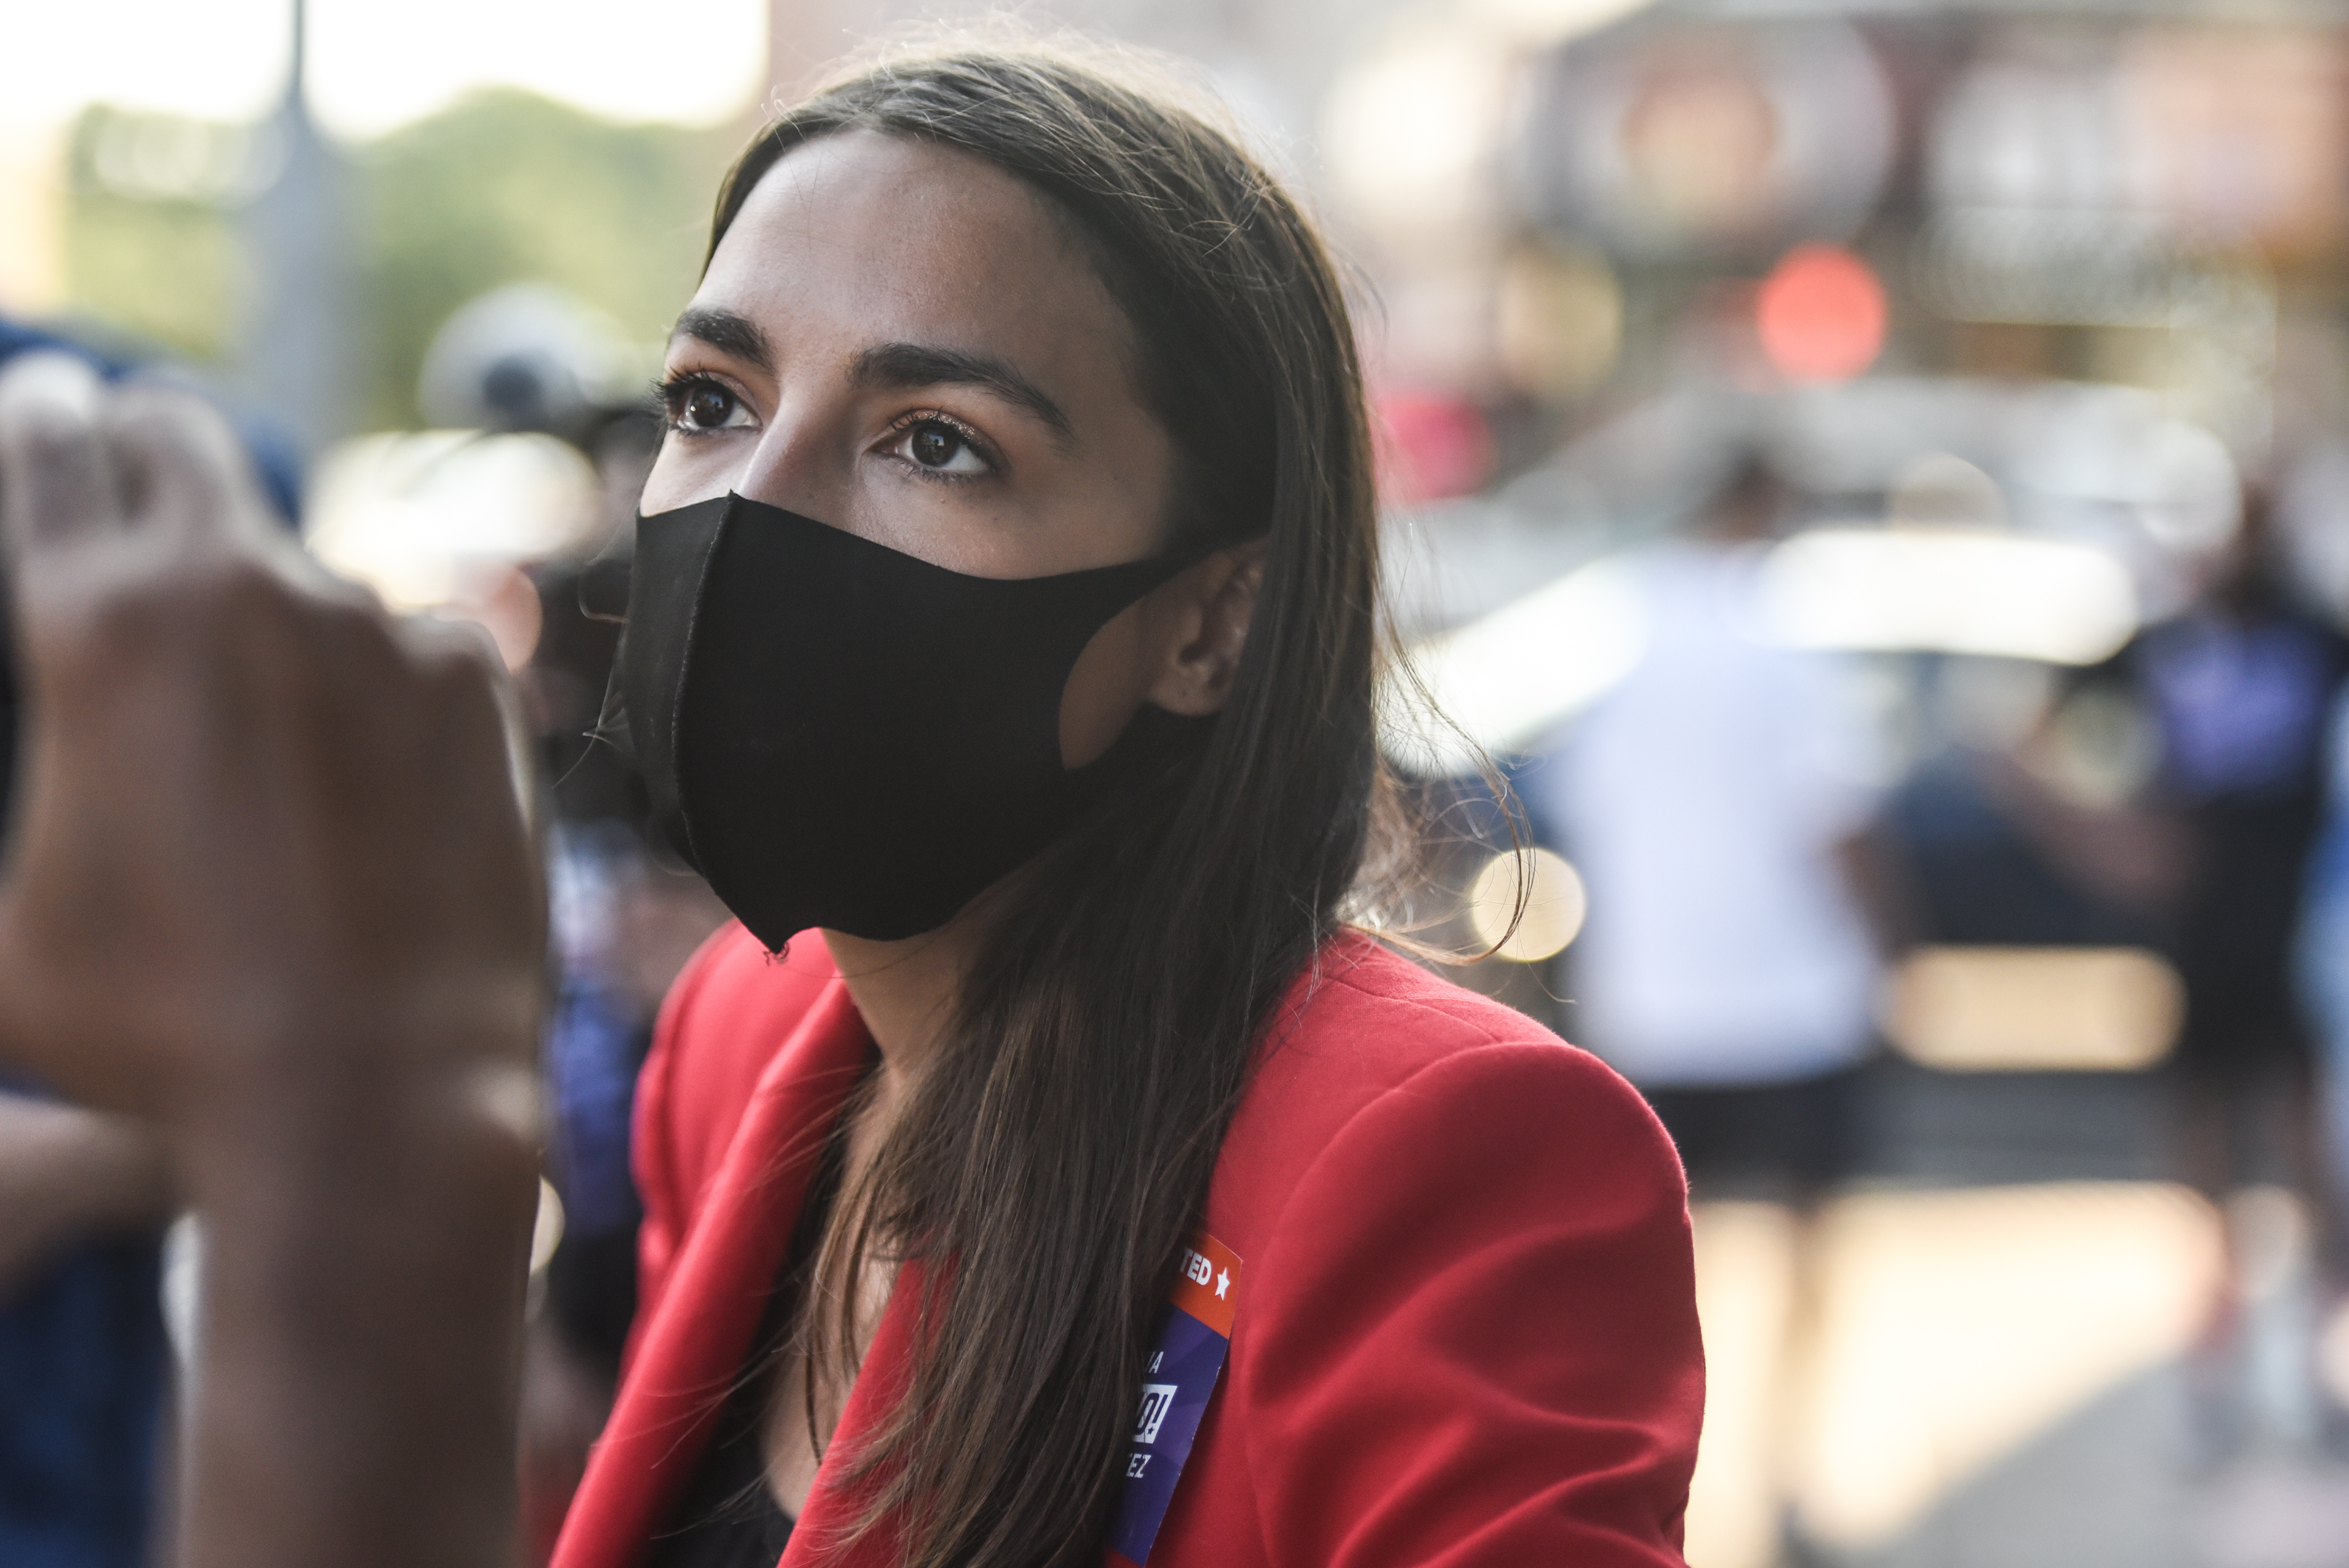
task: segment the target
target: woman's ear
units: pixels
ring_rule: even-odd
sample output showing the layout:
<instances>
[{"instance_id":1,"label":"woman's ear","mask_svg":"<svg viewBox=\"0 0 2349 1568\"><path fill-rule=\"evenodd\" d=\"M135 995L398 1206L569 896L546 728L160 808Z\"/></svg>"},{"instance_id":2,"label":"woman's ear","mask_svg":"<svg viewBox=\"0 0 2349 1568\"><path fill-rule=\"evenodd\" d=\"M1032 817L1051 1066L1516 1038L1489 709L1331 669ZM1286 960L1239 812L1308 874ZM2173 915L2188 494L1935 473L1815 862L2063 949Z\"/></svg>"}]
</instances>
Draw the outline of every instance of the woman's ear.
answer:
<instances>
[{"instance_id":1,"label":"woman's ear","mask_svg":"<svg viewBox=\"0 0 2349 1568\"><path fill-rule=\"evenodd\" d=\"M1258 538L1216 553L1187 570L1171 583L1161 666L1148 691L1147 700L1173 713L1202 717L1218 711L1228 697L1245 648L1263 576L1267 541Z\"/></svg>"}]
</instances>

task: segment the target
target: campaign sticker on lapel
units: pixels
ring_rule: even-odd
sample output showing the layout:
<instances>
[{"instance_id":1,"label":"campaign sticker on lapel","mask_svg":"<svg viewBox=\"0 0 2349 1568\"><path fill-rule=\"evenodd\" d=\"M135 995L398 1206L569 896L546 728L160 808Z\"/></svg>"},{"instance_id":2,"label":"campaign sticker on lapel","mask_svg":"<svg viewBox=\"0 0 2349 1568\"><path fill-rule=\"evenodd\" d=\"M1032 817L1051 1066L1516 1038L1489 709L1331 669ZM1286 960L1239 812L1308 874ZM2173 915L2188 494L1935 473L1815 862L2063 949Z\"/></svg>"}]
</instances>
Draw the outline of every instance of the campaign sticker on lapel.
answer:
<instances>
[{"instance_id":1,"label":"campaign sticker on lapel","mask_svg":"<svg viewBox=\"0 0 2349 1568\"><path fill-rule=\"evenodd\" d=\"M1111 1542L1113 1551L1138 1568L1144 1568L1228 1351L1242 1260L1227 1247L1203 1232L1186 1248L1148 1361L1129 1451L1123 1496Z\"/></svg>"}]
</instances>

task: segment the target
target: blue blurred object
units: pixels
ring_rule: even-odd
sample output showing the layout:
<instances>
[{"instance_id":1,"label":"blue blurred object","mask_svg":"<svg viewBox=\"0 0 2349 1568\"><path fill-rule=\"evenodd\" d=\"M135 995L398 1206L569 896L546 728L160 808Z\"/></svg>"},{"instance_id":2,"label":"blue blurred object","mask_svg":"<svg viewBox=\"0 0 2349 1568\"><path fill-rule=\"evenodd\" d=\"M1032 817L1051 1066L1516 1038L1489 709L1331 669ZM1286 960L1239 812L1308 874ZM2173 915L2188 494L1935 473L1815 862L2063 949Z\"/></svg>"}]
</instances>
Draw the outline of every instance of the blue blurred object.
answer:
<instances>
[{"instance_id":1,"label":"blue blurred object","mask_svg":"<svg viewBox=\"0 0 2349 1568\"><path fill-rule=\"evenodd\" d=\"M222 404L222 412L230 419L253 458L264 492L289 527L298 521L303 467L295 442L288 431L266 419ZM98 352L49 330L36 328L0 316L0 364L22 353L44 348L68 353L90 364L110 381L142 369L141 366Z\"/></svg>"},{"instance_id":2,"label":"blue blurred object","mask_svg":"<svg viewBox=\"0 0 2349 1568\"><path fill-rule=\"evenodd\" d=\"M81 1245L0 1307L0 1561L14 1568L135 1568L146 1562L169 1354L160 1307L160 1245L153 1236Z\"/></svg>"},{"instance_id":3,"label":"blue blurred object","mask_svg":"<svg viewBox=\"0 0 2349 1568\"><path fill-rule=\"evenodd\" d=\"M629 1161L631 1123L636 1076L647 1048L647 1028L636 1003L589 976L567 975L546 1033L546 1074L553 1091L555 1171L564 1207L566 1235L592 1236L636 1225L639 1216Z\"/></svg>"},{"instance_id":4,"label":"blue blurred object","mask_svg":"<svg viewBox=\"0 0 2349 1568\"><path fill-rule=\"evenodd\" d=\"M2294 960L2295 978L2316 1039L2321 1100L2320 1114L2329 1175L2339 1204L2349 1209L2349 691L2343 692L2330 713L2324 824L2307 873L2305 905Z\"/></svg>"},{"instance_id":5,"label":"blue blurred object","mask_svg":"<svg viewBox=\"0 0 2349 1568\"><path fill-rule=\"evenodd\" d=\"M636 1080L650 1043L651 1023L644 998L632 992L613 966L616 948L626 940L616 926L625 884L637 874L641 849L634 834L616 823L558 822L549 838L549 869L554 946L564 966L560 992L547 1024L543 1061L552 1115L549 1173L563 1201L565 1224L546 1275L546 1318L574 1349L586 1354L605 1376L616 1377L635 1306L635 1251L641 1210L629 1161Z\"/></svg>"},{"instance_id":6,"label":"blue blurred object","mask_svg":"<svg viewBox=\"0 0 2349 1568\"><path fill-rule=\"evenodd\" d=\"M2161 787L2193 835L2197 860L2178 914L2173 960L2186 986L2187 1013L2176 1056L2182 1069L2230 1078L2306 1064L2309 1035L2290 971L2302 937L2302 888L2318 861L2326 796L2325 725L2349 671L2349 643L2328 625L2300 609L2279 585L2262 576L2237 593L2238 601L2150 627L2121 654L2156 717L2162 742Z\"/></svg>"}]
</instances>

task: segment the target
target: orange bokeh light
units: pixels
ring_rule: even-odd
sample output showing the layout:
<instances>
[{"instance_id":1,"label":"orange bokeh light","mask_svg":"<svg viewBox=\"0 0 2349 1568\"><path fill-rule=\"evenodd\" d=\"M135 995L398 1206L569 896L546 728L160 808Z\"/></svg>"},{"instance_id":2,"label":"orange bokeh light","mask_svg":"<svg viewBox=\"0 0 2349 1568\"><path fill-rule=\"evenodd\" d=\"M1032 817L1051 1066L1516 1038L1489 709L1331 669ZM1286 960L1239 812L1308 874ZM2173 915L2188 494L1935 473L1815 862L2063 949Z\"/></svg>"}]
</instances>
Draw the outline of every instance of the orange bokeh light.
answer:
<instances>
[{"instance_id":1,"label":"orange bokeh light","mask_svg":"<svg viewBox=\"0 0 2349 1568\"><path fill-rule=\"evenodd\" d=\"M1884 348L1888 306L1882 286L1866 262L1840 247L1813 243L1790 249L1759 286L1755 306L1755 325L1760 342L1772 365L1791 381L1832 381L1847 379L1870 368Z\"/></svg>"}]
</instances>

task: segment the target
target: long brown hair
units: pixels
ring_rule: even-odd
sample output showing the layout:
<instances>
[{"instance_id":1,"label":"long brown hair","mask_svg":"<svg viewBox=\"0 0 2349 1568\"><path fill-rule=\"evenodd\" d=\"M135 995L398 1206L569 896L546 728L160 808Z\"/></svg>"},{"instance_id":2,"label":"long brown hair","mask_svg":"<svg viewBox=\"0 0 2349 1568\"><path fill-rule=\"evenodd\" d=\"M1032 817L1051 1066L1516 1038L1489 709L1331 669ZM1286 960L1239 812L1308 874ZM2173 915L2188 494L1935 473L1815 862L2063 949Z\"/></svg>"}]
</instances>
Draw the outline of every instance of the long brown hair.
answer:
<instances>
[{"instance_id":1,"label":"long brown hair","mask_svg":"<svg viewBox=\"0 0 2349 1568\"><path fill-rule=\"evenodd\" d=\"M1057 51L1022 47L900 57L823 89L769 125L728 175L716 213L712 250L762 174L793 148L840 131L866 129L961 150L1020 178L1066 213L1133 327L1136 380L1178 452L1174 524L1177 549L1266 539L1263 584L1229 702L999 891L947 1040L854 1192L843 1194L819 1265L813 1342L835 1376L853 1372L855 1289L868 1257L932 1260L911 1391L851 1464L880 1488L864 1528L898 1511L910 1568L1038 1568L1097 1561L1115 1498L1148 1343L1183 1244L1200 1222L1219 1147L1276 1005L1340 924L1392 796L1374 742L1376 531L1371 459L1358 356L1339 276L1309 219L1237 140L1156 86Z\"/></svg>"}]
</instances>

